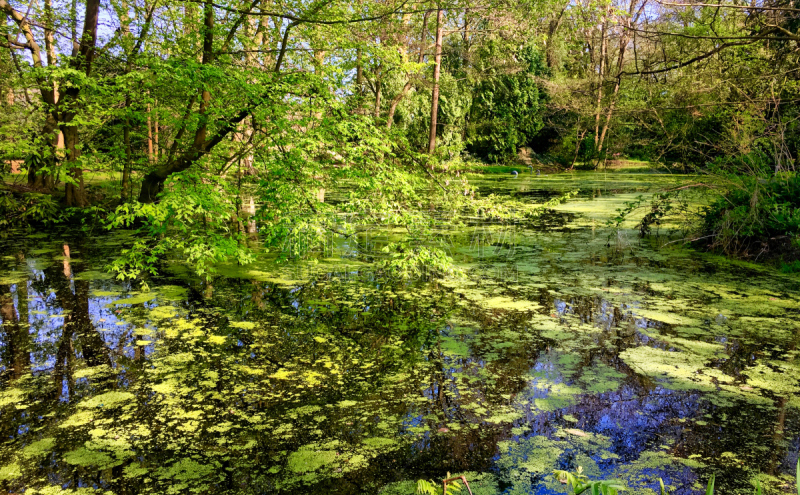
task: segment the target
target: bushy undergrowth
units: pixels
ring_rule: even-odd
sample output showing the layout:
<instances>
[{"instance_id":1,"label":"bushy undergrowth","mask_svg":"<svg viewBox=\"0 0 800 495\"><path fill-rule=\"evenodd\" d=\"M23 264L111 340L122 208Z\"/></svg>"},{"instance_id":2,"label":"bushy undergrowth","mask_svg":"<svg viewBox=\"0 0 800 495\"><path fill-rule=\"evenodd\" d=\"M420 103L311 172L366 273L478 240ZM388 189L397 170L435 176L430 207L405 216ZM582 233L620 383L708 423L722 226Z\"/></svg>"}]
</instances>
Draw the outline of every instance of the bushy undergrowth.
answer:
<instances>
[{"instance_id":1,"label":"bushy undergrowth","mask_svg":"<svg viewBox=\"0 0 800 495\"><path fill-rule=\"evenodd\" d=\"M730 186L727 191L711 204L704 213L703 228L704 238L708 239L711 247L720 249L729 254L758 257L764 255L776 256L789 261L797 259L800 252L800 176L793 174L789 176L775 176L768 179L749 175L728 177Z\"/></svg>"},{"instance_id":2,"label":"bushy undergrowth","mask_svg":"<svg viewBox=\"0 0 800 495\"><path fill-rule=\"evenodd\" d=\"M64 216L62 207L51 195L40 193L28 193L24 195L14 195L10 191L0 190L0 227L7 227L31 224L41 224L45 225L62 222Z\"/></svg>"}]
</instances>

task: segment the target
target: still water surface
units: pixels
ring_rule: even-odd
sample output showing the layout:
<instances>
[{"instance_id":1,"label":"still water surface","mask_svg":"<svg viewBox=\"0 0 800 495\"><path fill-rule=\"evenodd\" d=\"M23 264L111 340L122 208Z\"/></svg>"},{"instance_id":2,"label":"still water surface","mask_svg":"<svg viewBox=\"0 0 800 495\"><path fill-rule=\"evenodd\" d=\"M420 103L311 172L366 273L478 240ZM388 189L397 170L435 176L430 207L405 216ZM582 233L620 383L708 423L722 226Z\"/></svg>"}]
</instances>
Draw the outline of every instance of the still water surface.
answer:
<instances>
[{"instance_id":1,"label":"still water surface","mask_svg":"<svg viewBox=\"0 0 800 495\"><path fill-rule=\"evenodd\" d=\"M605 225L625 201L692 178L672 176L594 173L540 177L486 177L474 182L482 193L510 194L536 202L579 187L582 193L530 224L503 225L479 221L442 233L466 278L395 281L376 272L369 256L392 237L391 231L370 230L340 242L316 258L276 266L267 256L248 267L222 266L211 282L200 281L178 262L164 263L148 291L113 280L104 268L127 242L125 236L7 233L0 240L0 490L29 493L92 493L95 489L115 493L275 493L412 494L418 478L440 479L447 473L466 473L475 494L564 494L566 489L551 477L553 469L582 469L591 477L620 478L636 493L656 493L659 477L678 494L705 493L701 485L715 472L719 494L750 493L757 478L769 493L791 493L800 440L800 279L773 269L692 251L674 242L677 224L663 226L657 237L640 241L628 220L619 231Z\"/></svg>"}]
</instances>

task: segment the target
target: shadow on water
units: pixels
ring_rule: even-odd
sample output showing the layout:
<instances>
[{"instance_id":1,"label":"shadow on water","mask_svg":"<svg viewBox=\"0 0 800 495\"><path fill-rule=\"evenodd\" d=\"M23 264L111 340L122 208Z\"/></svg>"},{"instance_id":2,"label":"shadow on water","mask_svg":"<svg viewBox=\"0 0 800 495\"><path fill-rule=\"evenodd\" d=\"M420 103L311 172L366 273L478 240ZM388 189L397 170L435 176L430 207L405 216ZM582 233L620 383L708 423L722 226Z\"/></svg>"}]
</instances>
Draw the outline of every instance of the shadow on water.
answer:
<instances>
[{"instance_id":1,"label":"shadow on water","mask_svg":"<svg viewBox=\"0 0 800 495\"><path fill-rule=\"evenodd\" d=\"M0 435L0 489L11 492L51 486L109 490L115 493L414 493L414 480L466 472L476 493L565 493L551 470L583 468L590 477L618 477L641 494L656 489L659 476L679 494L701 493L706 476L716 472L719 493L749 493L756 478L774 494L787 491L800 446L800 330L800 283L767 269L634 240L609 248L608 235L582 219L593 204L614 205L605 193L585 195L530 226L475 223L452 235L452 253L467 273L466 279L397 281L375 272L361 253L382 246L381 235L360 239L358 248L340 247L340 259L278 267L263 261L251 267L229 267L210 282L197 281L172 263L147 293L111 279L102 269L118 248L121 238L32 237L13 233L3 240L0 263ZM638 193L647 183L614 184L615 190Z\"/></svg>"}]
</instances>

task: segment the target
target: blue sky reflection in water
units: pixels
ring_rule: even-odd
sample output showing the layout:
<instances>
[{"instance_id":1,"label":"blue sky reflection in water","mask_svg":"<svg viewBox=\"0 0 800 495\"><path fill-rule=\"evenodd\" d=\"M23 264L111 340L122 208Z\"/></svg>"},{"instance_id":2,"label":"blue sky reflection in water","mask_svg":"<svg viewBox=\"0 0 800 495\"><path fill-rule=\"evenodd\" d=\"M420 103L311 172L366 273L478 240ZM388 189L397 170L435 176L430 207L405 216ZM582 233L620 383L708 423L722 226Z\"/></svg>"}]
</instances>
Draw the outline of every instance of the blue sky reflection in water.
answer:
<instances>
[{"instance_id":1,"label":"blue sky reflection in water","mask_svg":"<svg viewBox=\"0 0 800 495\"><path fill-rule=\"evenodd\" d=\"M556 177L482 180L480 188L535 198L581 186L582 194L530 225L497 225L476 221L466 229L443 232L467 279L413 281L390 280L375 272L368 259L344 244L340 255L276 267L267 258L247 267L222 267L210 283L194 279L177 261L162 265L164 277L152 280L150 293L116 282L102 271L117 249L114 238L83 238L60 233L34 238L10 231L0 242L0 301L2 361L0 487L38 494L54 487L69 493L98 489L119 493L413 493L414 480L466 472L477 493L564 493L551 470L583 468L591 477L620 478L636 493L651 493L660 477L679 494L699 493L710 472L716 473L718 493L749 493L756 478L771 493L787 493L800 447L800 282L769 268L697 253L674 244L658 247L675 237L638 240L630 222L612 233L603 223L623 202L663 184L664 178L617 174L605 183L602 174ZM394 233L372 231L360 240L378 250ZM72 257L62 256L65 242Z\"/></svg>"}]
</instances>

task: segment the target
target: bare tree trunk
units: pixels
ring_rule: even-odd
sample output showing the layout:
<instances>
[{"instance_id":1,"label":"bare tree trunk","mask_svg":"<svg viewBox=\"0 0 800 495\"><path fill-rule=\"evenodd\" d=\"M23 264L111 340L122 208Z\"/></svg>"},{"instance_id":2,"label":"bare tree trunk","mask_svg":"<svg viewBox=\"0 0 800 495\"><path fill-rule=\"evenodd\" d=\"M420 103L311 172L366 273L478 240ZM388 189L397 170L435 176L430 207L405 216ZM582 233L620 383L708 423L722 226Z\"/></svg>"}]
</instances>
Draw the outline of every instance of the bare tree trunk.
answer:
<instances>
[{"instance_id":1,"label":"bare tree trunk","mask_svg":"<svg viewBox=\"0 0 800 495\"><path fill-rule=\"evenodd\" d=\"M599 55L599 68L598 77L596 106L595 119L595 127L594 138L595 150L598 152L601 112L601 108L603 93L603 86L605 74L605 64L607 47L606 26L606 18L605 16L602 25L600 34L601 38L601 47Z\"/></svg>"},{"instance_id":2,"label":"bare tree trunk","mask_svg":"<svg viewBox=\"0 0 800 495\"><path fill-rule=\"evenodd\" d=\"M152 122L150 114L151 110L150 106L148 104L147 111L147 129L148 135L147 144L148 148L147 150L149 163L151 164L155 163L154 149L153 130Z\"/></svg>"},{"instance_id":3,"label":"bare tree trunk","mask_svg":"<svg viewBox=\"0 0 800 495\"><path fill-rule=\"evenodd\" d=\"M428 153L432 155L436 147L437 125L437 120L439 97L439 82L441 66L442 39L443 35L443 11L440 7L437 12L437 29L435 47L434 81L432 95L431 111L430 130Z\"/></svg>"},{"instance_id":4,"label":"bare tree trunk","mask_svg":"<svg viewBox=\"0 0 800 495\"><path fill-rule=\"evenodd\" d=\"M381 81L382 73L381 75L382 66L378 65L376 73L375 86L375 102L373 111L374 117L377 120L380 116L380 112L382 93L382 86Z\"/></svg>"},{"instance_id":5,"label":"bare tree trunk","mask_svg":"<svg viewBox=\"0 0 800 495\"><path fill-rule=\"evenodd\" d=\"M583 130L581 133L579 129L576 132L576 137L577 137L575 153L571 164L568 170L571 171L573 170L579 154L582 142L587 130Z\"/></svg>"},{"instance_id":6,"label":"bare tree trunk","mask_svg":"<svg viewBox=\"0 0 800 495\"><path fill-rule=\"evenodd\" d=\"M158 113L153 114L153 143L154 159L157 161L159 158L160 153L159 142L159 126ZM154 100L155 106L156 108L158 104L156 100Z\"/></svg>"},{"instance_id":7,"label":"bare tree trunk","mask_svg":"<svg viewBox=\"0 0 800 495\"><path fill-rule=\"evenodd\" d=\"M362 48L358 46L356 56L356 92L359 98L359 99L363 98L364 92L364 80L362 60Z\"/></svg>"}]
</instances>

